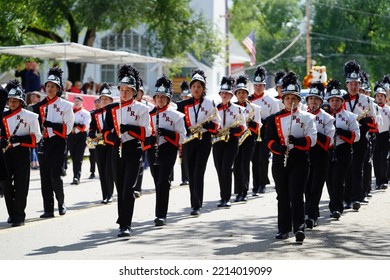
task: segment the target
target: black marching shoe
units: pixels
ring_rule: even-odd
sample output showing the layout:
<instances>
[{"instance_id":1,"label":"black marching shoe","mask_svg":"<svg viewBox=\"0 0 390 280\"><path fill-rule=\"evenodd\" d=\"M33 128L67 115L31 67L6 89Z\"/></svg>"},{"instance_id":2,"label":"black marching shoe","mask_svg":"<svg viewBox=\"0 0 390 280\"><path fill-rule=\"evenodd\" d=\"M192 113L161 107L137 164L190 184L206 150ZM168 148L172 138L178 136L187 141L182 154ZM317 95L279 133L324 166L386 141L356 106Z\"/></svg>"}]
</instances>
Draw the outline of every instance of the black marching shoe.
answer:
<instances>
[{"instance_id":1,"label":"black marching shoe","mask_svg":"<svg viewBox=\"0 0 390 280\"><path fill-rule=\"evenodd\" d=\"M235 199L234 202L238 202L241 201L241 195L238 194Z\"/></svg>"},{"instance_id":2,"label":"black marching shoe","mask_svg":"<svg viewBox=\"0 0 390 280\"><path fill-rule=\"evenodd\" d=\"M180 185L181 186L187 185L190 183L186 180L185 180L181 182Z\"/></svg>"},{"instance_id":3,"label":"black marching shoe","mask_svg":"<svg viewBox=\"0 0 390 280\"><path fill-rule=\"evenodd\" d=\"M155 218L154 222L155 224L155 226L162 226L166 225L166 219L164 218Z\"/></svg>"},{"instance_id":4,"label":"black marching shoe","mask_svg":"<svg viewBox=\"0 0 390 280\"><path fill-rule=\"evenodd\" d=\"M122 227L121 225L118 235L117 233L117 237L130 237L131 235L131 231L130 227L126 226Z\"/></svg>"},{"instance_id":5,"label":"black marching shoe","mask_svg":"<svg viewBox=\"0 0 390 280\"><path fill-rule=\"evenodd\" d=\"M346 202L344 206L344 209L351 209L352 207L352 202Z\"/></svg>"},{"instance_id":6,"label":"black marching shoe","mask_svg":"<svg viewBox=\"0 0 390 280\"><path fill-rule=\"evenodd\" d=\"M289 237L289 233L278 232L275 236L275 239L281 240L288 239Z\"/></svg>"},{"instance_id":7,"label":"black marching shoe","mask_svg":"<svg viewBox=\"0 0 390 280\"><path fill-rule=\"evenodd\" d=\"M258 196L259 190L260 189L253 189L252 196Z\"/></svg>"},{"instance_id":8,"label":"black marching shoe","mask_svg":"<svg viewBox=\"0 0 390 280\"><path fill-rule=\"evenodd\" d=\"M338 220L341 216L341 213L338 211L333 211L330 216L330 217Z\"/></svg>"},{"instance_id":9,"label":"black marching shoe","mask_svg":"<svg viewBox=\"0 0 390 280\"><path fill-rule=\"evenodd\" d=\"M361 205L359 201L354 201L352 205L352 209L355 210L359 210Z\"/></svg>"},{"instance_id":10,"label":"black marching shoe","mask_svg":"<svg viewBox=\"0 0 390 280\"><path fill-rule=\"evenodd\" d=\"M25 225L24 224L24 222L18 221L14 221L11 226L13 227L17 227Z\"/></svg>"},{"instance_id":11,"label":"black marching shoe","mask_svg":"<svg viewBox=\"0 0 390 280\"><path fill-rule=\"evenodd\" d=\"M381 186L380 184L380 189L386 190L388 188L388 184L382 184Z\"/></svg>"},{"instance_id":12,"label":"black marching shoe","mask_svg":"<svg viewBox=\"0 0 390 280\"><path fill-rule=\"evenodd\" d=\"M190 215L195 216L199 216L200 214L200 210L201 208L196 207L194 208L193 209L190 214Z\"/></svg>"},{"instance_id":13,"label":"black marching shoe","mask_svg":"<svg viewBox=\"0 0 390 280\"><path fill-rule=\"evenodd\" d=\"M94 179L95 178L95 174L93 173L91 173L89 177L89 179Z\"/></svg>"},{"instance_id":14,"label":"black marching shoe","mask_svg":"<svg viewBox=\"0 0 390 280\"><path fill-rule=\"evenodd\" d=\"M266 187L264 186L260 186L259 193L264 194L266 191Z\"/></svg>"},{"instance_id":15,"label":"black marching shoe","mask_svg":"<svg viewBox=\"0 0 390 280\"><path fill-rule=\"evenodd\" d=\"M313 229L314 225L314 219L309 218L305 220L306 227L310 229Z\"/></svg>"},{"instance_id":16,"label":"black marching shoe","mask_svg":"<svg viewBox=\"0 0 390 280\"><path fill-rule=\"evenodd\" d=\"M221 200L219 204L216 206L219 207L227 208L231 207L231 203L228 201Z\"/></svg>"},{"instance_id":17,"label":"black marching shoe","mask_svg":"<svg viewBox=\"0 0 390 280\"><path fill-rule=\"evenodd\" d=\"M41 218L54 218L54 214L52 213L48 213L47 212L43 213L40 217Z\"/></svg>"},{"instance_id":18,"label":"black marching shoe","mask_svg":"<svg viewBox=\"0 0 390 280\"><path fill-rule=\"evenodd\" d=\"M296 242L303 242L305 238L305 234L304 233L302 230L298 230L295 234Z\"/></svg>"},{"instance_id":19,"label":"black marching shoe","mask_svg":"<svg viewBox=\"0 0 390 280\"><path fill-rule=\"evenodd\" d=\"M76 178L74 178L71 184L72 185L79 185L79 180Z\"/></svg>"},{"instance_id":20,"label":"black marching shoe","mask_svg":"<svg viewBox=\"0 0 390 280\"><path fill-rule=\"evenodd\" d=\"M65 205L64 204L60 206L59 207L59 215L65 215L67 210Z\"/></svg>"},{"instance_id":21,"label":"black marching shoe","mask_svg":"<svg viewBox=\"0 0 390 280\"><path fill-rule=\"evenodd\" d=\"M14 221L15 220L11 217L10 216L7 220L8 225L9 224L12 224Z\"/></svg>"},{"instance_id":22,"label":"black marching shoe","mask_svg":"<svg viewBox=\"0 0 390 280\"><path fill-rule=\"evenodd\" d=\"M246 195L242 195L240 199L240 202L247 202L247 198Z\"/></svg>"}]
</instances>

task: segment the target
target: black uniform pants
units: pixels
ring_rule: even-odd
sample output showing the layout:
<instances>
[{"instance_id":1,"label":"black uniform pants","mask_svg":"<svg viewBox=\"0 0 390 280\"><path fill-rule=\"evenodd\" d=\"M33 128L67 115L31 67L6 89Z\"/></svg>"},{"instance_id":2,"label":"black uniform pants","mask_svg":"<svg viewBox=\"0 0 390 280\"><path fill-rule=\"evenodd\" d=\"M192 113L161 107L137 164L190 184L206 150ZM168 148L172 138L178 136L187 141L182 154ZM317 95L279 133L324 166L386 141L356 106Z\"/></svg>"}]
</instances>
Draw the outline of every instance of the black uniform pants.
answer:
<instances>
[{"instance_id":1,"label":"black uniform pants","mask_svg":"<svg viewBox=\"0 0 390 280\"><path fill-rule=\"evenodd\" d=\"M81 175L81 171L84 154L85 149L86 145L86 140L87 136L86 132L82 132L80 133L74 134L70 134L68 137L68 145L70 154L73 164L73 178L80 180Z\"/></svg>"},{"instance_id":2,"label":"black uniform pants","mask_svg":"<svg viewBox=\"0 0 390 280\"><path fill-rule=\"evenodd\" d=\"M290 150L290 154L286 167L284 167L284 156L278 155L273 155L272 172L275 183L278 203L277 202L278 214L278 231L284 233L290 232L292 228L294 233L300 230L304 230L304 221L305 217L304 210L304 189L307 183L309 172L309 164L307 160L295 160Z\"/></svg>"},{"instance_id":3,"label":"black uniform pants","mask_svg":"<svg viewBox=\"0 0 390 280\"><path fill-rule=\"evenodd\" d=\"M155 216L158 218L166 218L168 210L169 198L169 193L171 185L170 174L172 173L177 156L178 149L170 143L165 143L159 146L158 155L158 165L152 164L150 166L152 175L154 180L156 195ZM155 149L154 147L147 152L149 163L155 163Z\"/></svg>"},{"instance_id":4,"label":"black uniform pants","mask_svg":"<svg viewBox=\"0 0 390 280\"><path fill-rule=\"evenodd\" d=\"M207 165L207 163L211 150L211 134L207 132L203 133L202 140L195 139L183 145L183 159L187 166L190 192L191 208L201 208L203 203L204 183L204 176Z\"/></svg>"},{"instance_id":5,"label":"black uniform pants","mask_svg":"<svg viewBox=\"0 0 390 280\"><path fill-rule=\"evenodd\" d=\"M376 146L374 150L373 160L375 177L376 177L376 186L378 187L383 184L387 184L389 180L387 175L388 171L388 159L387 161L389 146L389 133L387 130L386 132L378 133L376 139Z\"/></svg>"},{"instance_id":6,"label":"black uniform pants","mask_svg":"<svg viewBox=\"0 0 390 280\"><path fill-rule=\"evenodd\" d=\"M349 171L347 177L345 187L346 185L345 194L345 202L362 201L364 197L363 186L363 171L364 163L368 149L368 141L365 134L361 134L360 140L352 145L353 149L352 163Z\"/></svg>"},{"instance_id":7,"label":"black uniform pants","mask_svg":"<svg viewBox=\"0 0 390 280\"><path fill-rule=\"evenodd\" d=\"M321 199L323 187L327 176L329 159L328 152L324 150L316 145L310 152L310 169L309 178L305 190L305 212L309 219L316 219L320 216L319 209L319 203Z\"/></svg>"},{"instance_id":8,"label":"black uniform pants","mask_svg":"<svg viewBox=\"0 0 390 280\"><path fill-rule=\"evenodd\" d=\"M136 185L138 177L139 166L141 162L142 152L141 146L138 140L131 140L122 144L122 157L119 156L119 150L118 146L114 146L112 157L112 165L115 183L118 195L118 216L117 223L122 227L131 227L132 219L133 215L135 198L134 197L134 189Z\"/></svg>"},{"instance_id":9,"label":"black uniform pants","mask_svg":"<svg viewBox=\"0 0 390 280\"><path fill-rule=\"evenodd\" d=\"M25 222L25 210L27 203L27 197L29 188L30 172L30 152L29 148L18 146L8 149L5 154L5 161L8 175L6 181L5 185L4 194L6 205L9 217L13 218L14 221L21 222ZM3 169L2 172L6 172Z\"/></svg>"},{"instance_id":10,"label":"black uniform pants","mask_svg":"<svg viewBox=\"0 0 390 280\"><path fill-rule=\"evenodd\" d=\"M213 152L214 164L217 172L220 190L220 197L222 201L229 201L231 196L232 188L232 173L234 161L238 152L238 138L231 136L229 142L221 141L213 144Z\"/></svg>"},{"instance_id":11,"label":"black uniform pants","mask_svg":"<svg viewBox=\"0 0 390 280\"><path fill-rule=\"evenodd\" d=\"M344 195L345 189L344 185L346 177L351 165L352 155L352 149L351 145L345 143L338 146L335 153L331 148L329 155L329 167L327 177L327 183L328 191L330 199L329 206L330 212L338 211L343 214L344 206L343 202L344 200Z\"/></svg>"},{"instance_id":12,"label":"black uniform pants","mask_svg":"<svg viewBox=\"0 0 390 280\"><path fill-rule=\"evenodd\" d=\"M234 162L234 167L233 171L234 175L234 193L238 195L246 196L249 188L250 172L250 163L252 156L254 150L255 142L254 136L250 135L244 141L239 147L237 155Z\"/></svg>"},{"instance_id":13,"label":"black uniform pants","mask_svg":"<svg viewBox=\"0 0 390 280\"><path fill-rule=\"evenodd\" d=\"M140 164L138 173L138 177L136 186L134 190L135 191L141 192L142 190L142 185L144 170L144 163L145 159L147 161L146 157L147 151L143 151Z\"/></svg>"},{"instance_id":14,"label":"black uniform pants","mask_svg":"<svg viewBox=\"0 0 390 280\"><path fill-rule=\"evenodd\" d=\"M271 183L270 182L268 176L268 170L269 164L270 152L265 142L257 142L256 140L252 157L252 170L253 184L253 188L254 192L259 190L261 186L264 186Z\"/></svg>"},{"instance_id":15,"label":"black uniform pants","mask_svg":"<svg viewBox=\"0 0 390 280\"><path fill-rule=\"evenodd\" d=\"M95 151L97 166L99 174L99 178L101 187L102 195L103 200L111 198L113 194L114 187L113 172L111 164L113 147L108 145L97 145Z\"/></svg>"},{"instance_id":16,"label":"black uniform pants","mask_svg":"<svg viewBox=\"0 0 390 280\"><path fill-rule=\"evenodd\" d=\"M66 140L58 136L53 136L53 137L43 139L44 143L40 150L43 152L38 154L39 163L40 167L41 187L42 194L43 198L44 212L47 213L54 213L54 203L53 190L58 203L59 208L63 207L64 201L64 197L63 182L61 177L63 162L64 154L66 147Z\"/></svg>"},{"instance_id":17,"label":"black uniform pants","mask_svg":"<svg viewBox=\"0 0 390 280\"><path fill-rule=\"evenodd\" d=\"M89 149L89 153L90 169L90 173L94 174L96 169L96 148L91 148L93 149Z\"/></svg>"}]
</instances>

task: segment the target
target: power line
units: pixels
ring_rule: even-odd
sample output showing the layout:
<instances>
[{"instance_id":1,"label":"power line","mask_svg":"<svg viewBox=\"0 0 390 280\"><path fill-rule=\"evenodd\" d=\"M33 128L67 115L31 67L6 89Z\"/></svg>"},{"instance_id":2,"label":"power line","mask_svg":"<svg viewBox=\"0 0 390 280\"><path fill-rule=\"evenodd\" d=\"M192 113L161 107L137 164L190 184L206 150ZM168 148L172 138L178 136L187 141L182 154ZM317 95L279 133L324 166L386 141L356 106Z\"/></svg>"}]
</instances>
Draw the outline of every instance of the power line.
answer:
<instances>
[{"instance_id":1,"label":"power line","mask_svg":"<svg viewBox=\"0 0 390 280\"><path fill-rule=\"evenodd\" d=\"M366 40L362 40L349 38L338 36L326 34L314 32L311 32L311 34L315 35L319 35L319 37L335 39L345 41L355 42L363 44L374 45L390 46L390 42L382 41L378 42L374 42Z\"/></svg>"},{"instance_id":2,"label":"power line","mask_svg":"<svg viewBox=\"0 0 390 280\"><path fill-rule=\"evenodd\" d=\"M360 14L372 16L386 18L386 19L390 19L390 16L386 15L380 15L382 14L368 12L357 10L353 10L349 8L345 7L342 7L338 5L329 4L319 3L319 1L312 0L312 2L314 5L328 7L333 9L337 9L345 11L349 13L360 13Z\"/></svg>"}]
</instances>

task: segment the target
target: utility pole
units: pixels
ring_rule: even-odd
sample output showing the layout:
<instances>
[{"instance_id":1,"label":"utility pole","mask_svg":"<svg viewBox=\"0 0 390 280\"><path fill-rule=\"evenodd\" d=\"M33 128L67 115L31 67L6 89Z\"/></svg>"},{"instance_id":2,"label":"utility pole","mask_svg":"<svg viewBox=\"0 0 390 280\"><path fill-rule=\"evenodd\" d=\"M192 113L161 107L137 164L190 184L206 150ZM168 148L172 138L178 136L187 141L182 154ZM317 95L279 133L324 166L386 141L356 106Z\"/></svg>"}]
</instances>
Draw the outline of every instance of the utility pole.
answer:
<instances>
[{"instance_id":1,"label":"utility pole","mask_svg":"<svg viewBox=\"0 0 390 280\"><path fill-rule=\"evenodd\" d=\"M225 53L226 57L225 60L226 62L225 75L228 76L230 75L230 59L229 48L230 44L229 33L229 23L231 15L230 14L228 8L228 0L225 0L225 27L226 31L225 36L226 36L226 40L225 45L226 43L225 49Z\"/></svg>"},{"instance_id":2,"label":"utility pole","mask_svg":"<svg viewBox=\"0 0 390 280\"><path fill-rule=\"evenodd\" d=\"M307 75L310 71L312 66L311 51L310 31L310 0L306 0L306 61Z\"/></svg>"}]
</instances>

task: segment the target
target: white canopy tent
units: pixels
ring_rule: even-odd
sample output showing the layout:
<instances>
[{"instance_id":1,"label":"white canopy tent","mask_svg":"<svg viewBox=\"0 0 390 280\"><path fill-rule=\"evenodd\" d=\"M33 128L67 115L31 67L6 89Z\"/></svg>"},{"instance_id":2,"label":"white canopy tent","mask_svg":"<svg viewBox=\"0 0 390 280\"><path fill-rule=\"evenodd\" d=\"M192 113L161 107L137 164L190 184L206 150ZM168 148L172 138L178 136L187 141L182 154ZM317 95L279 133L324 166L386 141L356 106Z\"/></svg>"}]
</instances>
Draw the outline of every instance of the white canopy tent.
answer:
<instances>
[{"instance_id":1,"label":"white canopy tent","mask_svg":"<svg viewBox=\"0 0 390 280\"><path fill-rule=\"evenodd\" d=\"M36 45L8 46L4 47L0 47L0 54L7 54L28 57L34 57L44 59L54 59L60 61L67 61L83 63L102 64L111 64L109 65L128 63L170 63L171 60L140 55L123 51L110 51L98 48L91 47L71 42L67 42L65 43L60 43Z\"/></svg>"}]
</instances>

